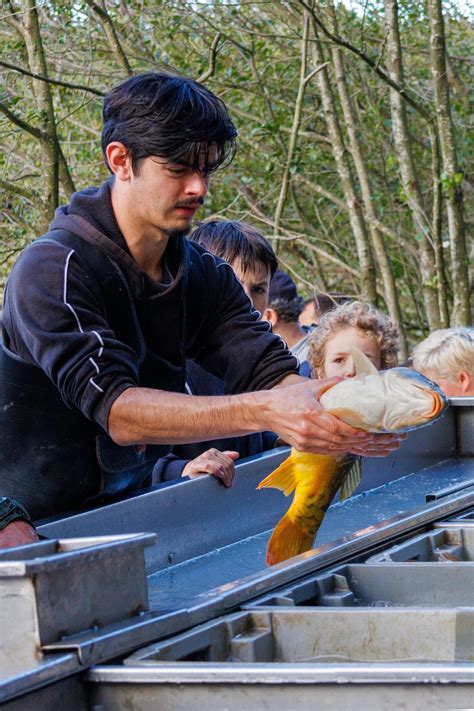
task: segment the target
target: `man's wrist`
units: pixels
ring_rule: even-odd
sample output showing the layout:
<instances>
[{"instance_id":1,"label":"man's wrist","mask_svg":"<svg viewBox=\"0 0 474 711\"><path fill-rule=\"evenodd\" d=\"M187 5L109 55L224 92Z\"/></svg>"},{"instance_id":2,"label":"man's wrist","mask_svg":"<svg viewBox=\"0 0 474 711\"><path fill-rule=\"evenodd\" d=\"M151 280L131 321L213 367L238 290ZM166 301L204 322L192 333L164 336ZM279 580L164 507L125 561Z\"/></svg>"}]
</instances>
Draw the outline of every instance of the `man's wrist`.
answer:
<instances>
[{"instance_id":1,"label":"man's wrist","mask_svg":"<svg viewBox=\"0 0 474 711\"><path fill-rule=\"evenodd\" d=\"M31 519L26 509L17 501L8 497L0 497L0 531L7 527L12 521L22 520L33 526Z\"/></svg>"}]
</instances>

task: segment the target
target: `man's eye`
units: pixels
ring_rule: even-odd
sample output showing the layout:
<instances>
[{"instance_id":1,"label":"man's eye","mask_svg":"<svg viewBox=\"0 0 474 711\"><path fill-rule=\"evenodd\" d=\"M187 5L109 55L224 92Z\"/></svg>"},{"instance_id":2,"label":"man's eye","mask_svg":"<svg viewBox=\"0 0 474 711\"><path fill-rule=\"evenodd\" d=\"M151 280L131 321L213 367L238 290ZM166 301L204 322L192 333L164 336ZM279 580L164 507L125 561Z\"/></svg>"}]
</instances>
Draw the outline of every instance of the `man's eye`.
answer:
<instances>
[{"instance_id":1,"label":"man's eye","mask_svg":"<svg viewBox=\"0 0 474 711\"><path fill-rule=\"evenodd\" d=\"M179 176L185 175L187 173L188 169L184 167L179 167L181 168L168 168L168 170L171 174Z\"/></svg>"}]
</instances>

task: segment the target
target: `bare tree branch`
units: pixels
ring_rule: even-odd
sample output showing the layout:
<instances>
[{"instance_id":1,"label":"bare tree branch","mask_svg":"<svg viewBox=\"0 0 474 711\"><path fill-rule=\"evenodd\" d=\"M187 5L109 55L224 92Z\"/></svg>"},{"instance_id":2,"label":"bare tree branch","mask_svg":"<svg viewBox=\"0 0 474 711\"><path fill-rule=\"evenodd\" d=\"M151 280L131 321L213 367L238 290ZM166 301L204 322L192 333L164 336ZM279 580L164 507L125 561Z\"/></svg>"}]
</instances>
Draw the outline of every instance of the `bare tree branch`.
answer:
<instances>
[{"instance_id":1,"label":"bare tree branch","mask_svg":"<svg viewBox=\"0 0 474 711\"><path fill-rule=\"evenodd\" d=\"M105 92L102 91L95 88L64 81L52 79L48 77L29 71L23 68L0 59L0 65L17 72L30 77L34 79L48 83L48 84L60 86L67 88L88 92L101 97L105 96Z\"/></svg>"},{"instance_id":2,"label":"bare tree branch","mask_svg":"<svg viewBox=\"0 0 474 711\"><path fill-rule=\"evenodd\" d=\"M21 129L30 134L36 138L42 141L47 140L47 136L44 132L37 128L26 122L9 109L0 101L0 111L13 123Z\"/></svg>"},{"instance_id":3,"label":"bare tree branch","mask_svg":"<svg viewBox=\"0 0 474 711\"><path fill-rule=\"evenodd\" d=\"M219 42L222 36L221 32L217 32L209 50L209 64L208 69L199 76L196 80L199 83L203 83L209 79L214 74L216 65L217 50Z\"/></svg>"},{"instance_id":4,"label":"bare tree branch","mask_svg":"<svg viewBox=\"0 0 474 711\"><path fill-rule=\"evenodd\" d=\"M118 63L129 77L133 75L133 71L119 39L113 22L107 11L99 6L94 0L85 0L86 3L96 15L100 23L103 28L110 46L115 55Z\"/></svg>"}]
</instances>

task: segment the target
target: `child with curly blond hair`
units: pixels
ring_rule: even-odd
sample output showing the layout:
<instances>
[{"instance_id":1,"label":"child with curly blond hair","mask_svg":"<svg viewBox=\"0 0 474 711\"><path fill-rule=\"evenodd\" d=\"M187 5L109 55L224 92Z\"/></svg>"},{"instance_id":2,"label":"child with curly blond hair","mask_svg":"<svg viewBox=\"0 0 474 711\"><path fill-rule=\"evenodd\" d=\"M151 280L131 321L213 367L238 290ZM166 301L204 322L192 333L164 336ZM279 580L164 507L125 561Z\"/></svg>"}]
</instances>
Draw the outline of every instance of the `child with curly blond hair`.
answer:
<instances>
[{"instance_id":1,"label":"child with curly blond hair","mask_svg":"<svg viewBox=\"0 0 474 711\"><path fill-rule=\"evenodd\" d=\"M322 317L310 340L309 360L313 377L321 379L336 376L343 378L354 377L355 371L351 350L354 345L369 358L378 370L387 369L397 365L399 348L398 331L389 318L372 305L358 301L354 301L340 305Z\"/></svg>"}]
</instances>

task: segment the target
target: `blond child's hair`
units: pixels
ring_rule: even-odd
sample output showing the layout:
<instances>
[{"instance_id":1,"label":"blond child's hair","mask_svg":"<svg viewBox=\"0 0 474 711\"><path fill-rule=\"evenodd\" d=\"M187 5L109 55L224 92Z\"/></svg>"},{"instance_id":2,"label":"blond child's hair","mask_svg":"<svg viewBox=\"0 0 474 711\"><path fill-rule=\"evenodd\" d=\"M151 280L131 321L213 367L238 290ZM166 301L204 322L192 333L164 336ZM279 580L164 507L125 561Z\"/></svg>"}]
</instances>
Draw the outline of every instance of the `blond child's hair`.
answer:
<instances>
[{"instance_id":1,"label":"blond child's hair","mask_svg":"<svg viewBox=\"0 0 474 711\"><path fill-rule=\"evenodd\" d=\"M358 301L352 301L338 306L323 316L311 336L309 354L308 358L314 378L322 373L328 339L337 332L346 328L355 327L376 340L380 350L381 369L387 369L397 365L399 348L398 331L389 318L370 304Z\"/></svg>"},{"instance_id":2,"label":"blond child's hair","mask_svg":"<svg viewBox=\"0 0 474 711\"><path fill-rule=\"evenodd\" d=\"M474 374L474 328L468 327L456 327L433 331L427 338L415 347L413 354L413 368L419 371L434 371L438 377L449 382L456 382L459 371L466 371Z\"/></svg>"}]
</instances>

